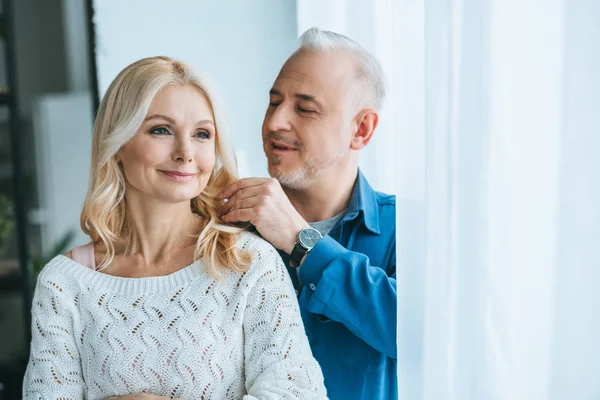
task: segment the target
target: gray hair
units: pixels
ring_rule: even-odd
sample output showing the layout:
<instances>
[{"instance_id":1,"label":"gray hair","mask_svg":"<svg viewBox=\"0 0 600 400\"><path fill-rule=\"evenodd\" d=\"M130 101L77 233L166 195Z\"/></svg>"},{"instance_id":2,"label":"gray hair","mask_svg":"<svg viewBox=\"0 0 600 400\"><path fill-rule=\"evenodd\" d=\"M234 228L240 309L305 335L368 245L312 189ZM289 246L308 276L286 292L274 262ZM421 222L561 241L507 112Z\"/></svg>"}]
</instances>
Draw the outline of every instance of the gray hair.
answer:
<instances>
[{"instance_id":1,"label":"gray hair","mask_svg":"<svg viewBox=\"0 0 600 400\"><path fill-rule=\"evenodd\" d=\"M385 82L385 77L381 65L375 56L374 56L355 41L341 34L312 27L305 31L300 37L300 46L298 51L304 50L313 51L347 51L353 54L358 64L357 79L367 91L371 93L372 108L380 111L386 93Z\"/></svg>"}]
</instances>

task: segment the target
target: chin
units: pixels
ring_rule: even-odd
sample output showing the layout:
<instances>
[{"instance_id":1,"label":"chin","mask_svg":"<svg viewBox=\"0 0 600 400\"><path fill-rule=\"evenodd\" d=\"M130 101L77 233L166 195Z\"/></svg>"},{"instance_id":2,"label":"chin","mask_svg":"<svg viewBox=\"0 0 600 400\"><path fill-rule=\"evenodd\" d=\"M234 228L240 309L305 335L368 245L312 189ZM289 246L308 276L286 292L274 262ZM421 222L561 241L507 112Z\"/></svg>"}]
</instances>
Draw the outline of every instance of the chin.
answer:
<instances>
[{"instance_id":1,"label":"chin","mask_svg":"<svg viewBox=\"0 0 600 400\"><path fill-rule=\"evenodd\" d=\"M271 177L278 178L282 176L294 175L294 170L289 170L285 168L280 164L269 164L268 169L268 171Z\"/></svg>"},{"instance_id":2,"label":"chin","mask_svg":"<svg viewBox=\"0 0 600 400\"><path fill-rule=\"evenodd\" d=\"M268 167L269 171L273 171L278 173L289 174L295 174L303 169L299 162L289 162L293 160L285 160L278 156L273 156L269 158Z\"/></svg>"}]
</instances>

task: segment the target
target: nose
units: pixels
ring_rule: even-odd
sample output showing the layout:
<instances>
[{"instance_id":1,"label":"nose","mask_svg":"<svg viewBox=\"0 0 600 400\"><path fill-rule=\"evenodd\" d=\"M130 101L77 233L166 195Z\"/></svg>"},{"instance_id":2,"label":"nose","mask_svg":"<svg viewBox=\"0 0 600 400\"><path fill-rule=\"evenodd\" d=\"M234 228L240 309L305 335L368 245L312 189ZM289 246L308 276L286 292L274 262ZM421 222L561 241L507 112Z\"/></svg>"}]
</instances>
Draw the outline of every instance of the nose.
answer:
<instances>
[{"instance_id":1,"label":"nose","mask_svg":"<svg viewBox=\"0 0 600 400\"><path fill-rule=\"evenodd\" d=\"M192 162L192 144L190 139L186 137L181 138L177 138L175 142L175 148L173 152L172 159L175 161L186 163Z\"/></svg>"},{"instance_id":2,"label":"nose","mask_svg":"<svg viewBox=\"0 0 600 400\"><path fill-rule=\"evenodd\" d=\"M270 112L267 112L265 124L269 132L291 131L290 115L291 111L288 106L282 103L275 107L270 108Z\"/></svg>"}]
</instances>

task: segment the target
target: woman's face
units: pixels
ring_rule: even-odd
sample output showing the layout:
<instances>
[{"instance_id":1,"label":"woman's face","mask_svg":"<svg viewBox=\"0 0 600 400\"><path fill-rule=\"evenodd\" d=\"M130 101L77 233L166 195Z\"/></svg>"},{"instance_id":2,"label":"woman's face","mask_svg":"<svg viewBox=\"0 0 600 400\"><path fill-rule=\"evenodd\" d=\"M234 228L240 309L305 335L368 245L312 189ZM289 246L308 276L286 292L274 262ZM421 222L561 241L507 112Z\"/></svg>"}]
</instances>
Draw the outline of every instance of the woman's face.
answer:
<instances>
[{"instance_id":1,"label":"woman's face","mask_svg":"<svg viewBox=\"0 0 600 400\"><path fill-rule=\"evenodd\" d=\"M161 90L155 98L142 125L132 140L120 150L117 156L122 165L126 181L126 196L131 196L133 192L137 192L147 198L169 203L188 202L199 195L205 188L215 165L215 124L211 106L205 96L196 87L170 85Z\"/></svg>"}]
</instances>

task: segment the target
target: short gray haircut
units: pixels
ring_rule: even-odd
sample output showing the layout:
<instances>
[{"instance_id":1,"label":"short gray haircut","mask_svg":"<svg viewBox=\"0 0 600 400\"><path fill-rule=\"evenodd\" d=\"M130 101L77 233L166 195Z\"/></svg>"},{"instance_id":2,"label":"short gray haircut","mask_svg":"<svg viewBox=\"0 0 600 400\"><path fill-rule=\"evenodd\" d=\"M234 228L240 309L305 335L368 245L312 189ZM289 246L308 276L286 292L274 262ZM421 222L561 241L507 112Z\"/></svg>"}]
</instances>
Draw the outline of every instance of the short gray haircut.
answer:
<instances>
[{"instance_id":1,"label":"short gray haircut","mask_svg":"<svg viewBox=\"0 0 600 400\"><path fill-rule=\"evenodd\" d=\"M322 30L315 27L311 27L300 36L300 46L298 51L306 50L309 51L348 51L354 56L358 64L357 79L367 91L371 93L372 107L378 111L380 111L386 93L385 82L385 78L382 67L377 58L365 49L359 44L346 36L330 31Z\"/></svg>"}]
</instances>

